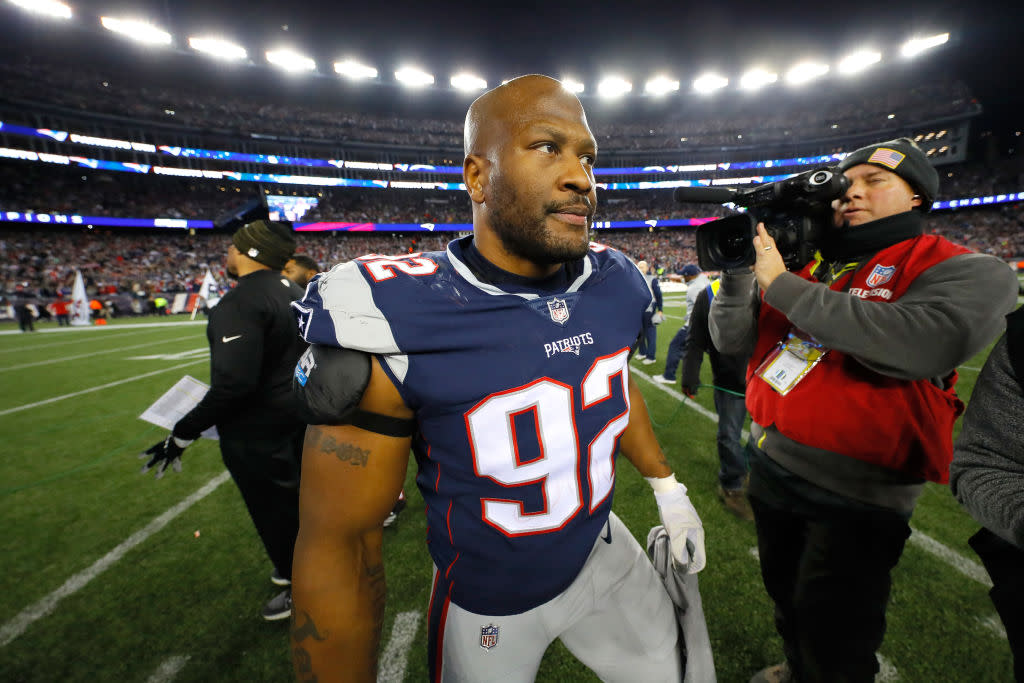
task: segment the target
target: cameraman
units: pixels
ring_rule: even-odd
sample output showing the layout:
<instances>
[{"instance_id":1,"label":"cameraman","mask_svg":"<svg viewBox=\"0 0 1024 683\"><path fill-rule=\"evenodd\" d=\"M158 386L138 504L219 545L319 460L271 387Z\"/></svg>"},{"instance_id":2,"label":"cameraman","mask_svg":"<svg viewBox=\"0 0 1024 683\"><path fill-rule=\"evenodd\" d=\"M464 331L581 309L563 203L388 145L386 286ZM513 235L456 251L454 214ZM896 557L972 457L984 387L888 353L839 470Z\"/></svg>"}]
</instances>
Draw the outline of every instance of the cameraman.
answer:
<instances>
[{"instance_id":1,"label":"cameraman","mask_svg":"<svg viewBox=\"0 0 1024 683\"><path fill-rule=\"evenodd\" d=\"M851 182L845 194L833 202L834 222L814 259L797 272L787 272L773 238L758 224L753 272L727 272L711 309L711 337L722 354L753 353L747 368L747 407L752 417L750 499L755 518L763 581L775 605L776 626L782 638L787 662L760 671L751 681L873 681L878 668L875 653L883 641L891 573L910 534L909 519L926 480L946 484L952 452L952 425L964 407L955 394L956 367L980 351L1001 332L1003 316L1015 306L1017 282L1007 265L994 257L973 253L940 237L924 234L924 218L938 189L938 174L912 139L902 138L860 148L846 157L837 167Z\"/></svg>"}]
</instances>

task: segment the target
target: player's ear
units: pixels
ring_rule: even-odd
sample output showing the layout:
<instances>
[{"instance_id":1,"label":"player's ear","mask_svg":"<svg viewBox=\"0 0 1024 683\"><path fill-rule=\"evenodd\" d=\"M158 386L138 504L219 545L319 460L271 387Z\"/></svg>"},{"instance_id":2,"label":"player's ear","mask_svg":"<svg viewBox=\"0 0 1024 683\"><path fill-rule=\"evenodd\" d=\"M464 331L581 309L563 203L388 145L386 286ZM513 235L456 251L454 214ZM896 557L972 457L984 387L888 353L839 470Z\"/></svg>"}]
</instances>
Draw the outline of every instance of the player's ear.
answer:
<instances>
[{"instance_id":1,"label":"player's ear","mask_svg":"<svg viewBox=\"0 0 1024 683\"><path fill-rule=\"evenodd\" d=\"M467 191L471 199L474 203L481 204L485 202L485 189L488 183L489 175L489 161L483 156L470 154L465 157L463 169L463 176Z\"/></svg>"}]
</instances>

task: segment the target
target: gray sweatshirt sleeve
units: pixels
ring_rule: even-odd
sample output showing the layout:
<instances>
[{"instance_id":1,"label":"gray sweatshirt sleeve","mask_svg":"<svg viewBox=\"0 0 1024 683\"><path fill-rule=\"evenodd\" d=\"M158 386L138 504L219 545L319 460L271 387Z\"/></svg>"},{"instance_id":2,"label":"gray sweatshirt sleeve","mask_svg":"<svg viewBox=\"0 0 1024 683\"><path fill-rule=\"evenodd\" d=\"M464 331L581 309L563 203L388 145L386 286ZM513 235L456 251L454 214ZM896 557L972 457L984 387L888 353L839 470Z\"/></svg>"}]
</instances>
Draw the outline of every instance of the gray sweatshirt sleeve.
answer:
<instances>
[{"instance_id":1,"label":"gray sweatshirt sleeve","mask_svg":"<svg viewBox=\"0 0 1024 683\"><path fill-rule=\"evenodd\" d=\"M951 491L974 519L996 534L1019 547L1024 549L1024 396L1008 358L1005 336L993 349L977 381L957 440L950 472Z\"/></svg>"},{"instance_id":2,"label":"gray sweatshirt sleeve","mask_svg":"<svg viewBox=\"0 0 1024 683\"><path fill-rule=\"evenodd\" d=\"M831 290L824 285L806 281L791 273L782 273L766 291L765 301L786 315L794 325L813 336L827 347L850 354L867 367L887 376L911 380L942 377L980 351L1003 330L1004 316L1015 307L1018 285L1015 275L1005 263L995 257L973 253L953 257L930 268L916 278L908 290L895 303L866 301L845 292Z\"/></svg>"},{"instance_id":3,"label":"gray sweatshirt sleeve","mask_svg":"<svg viewBox=\"0 0 1024 683\"><path fill-rule=\"evenodd\" d=\"M708 323L712 342L720 354L749 356L754 351L757 335L757 317L760 303L757 283L752 272L731 273L723 272L720 288L712 303Z\"/></svg>"}]
</instances>

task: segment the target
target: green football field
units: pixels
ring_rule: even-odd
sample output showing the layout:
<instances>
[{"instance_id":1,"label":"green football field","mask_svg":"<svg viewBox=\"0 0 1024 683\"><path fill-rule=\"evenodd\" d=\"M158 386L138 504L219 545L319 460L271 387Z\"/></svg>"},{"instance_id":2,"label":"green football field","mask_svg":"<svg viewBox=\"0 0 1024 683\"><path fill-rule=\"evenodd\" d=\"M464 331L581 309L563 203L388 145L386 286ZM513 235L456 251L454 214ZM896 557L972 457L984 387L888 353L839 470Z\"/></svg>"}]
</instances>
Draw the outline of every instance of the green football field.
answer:
<instances>
[{"instance_id":1,"label":"green football field","mask_svg":"<svg viewBox=\"0 0 1024 683\"><path fill-rule=\"evenodd\" d=\"M208 382L205 328L180 316L171 325L149 326L156 318L114 322L104 328L60 330L44 324L36 334L0 333L0 528L5 532L0 545L0 682L288 681L292 678L286 622L263 623L258 609L279 590L268 581L272 569L213 441L201 440L185 451L184 470L157 481L139 472L138 454L166 434L137 416L185 373ZM978 527L960 508L946 487L929 484L912 521L914 534L895 573L879 681L1012 681L1011 660L1005 634L987 595L987 577L966 541ZM720 682L745 682L758 669L782 659L769 602L760 579L753 525L734 518L716 499L715 427L711 393L703 388L694 403L645 378L662 371L668 342L683 318L681 295L668 296L666 322L659 328L659 364L632 364L645 395L661 444L705 521L708 564L699 579ZM432 569L424 546L425 518L410 466L406 490L410 505L385 534L388 595L380 681L426 681L425 611ZM614 509L642 543L659 520L650 488L624 460L618 470ZM544 658L538 681L596 681L557 641ZM961 367L960 395L967 401L987 351ZM710 369L705 362L703 381L710 383Z\"/></svg>"}]
</instances>

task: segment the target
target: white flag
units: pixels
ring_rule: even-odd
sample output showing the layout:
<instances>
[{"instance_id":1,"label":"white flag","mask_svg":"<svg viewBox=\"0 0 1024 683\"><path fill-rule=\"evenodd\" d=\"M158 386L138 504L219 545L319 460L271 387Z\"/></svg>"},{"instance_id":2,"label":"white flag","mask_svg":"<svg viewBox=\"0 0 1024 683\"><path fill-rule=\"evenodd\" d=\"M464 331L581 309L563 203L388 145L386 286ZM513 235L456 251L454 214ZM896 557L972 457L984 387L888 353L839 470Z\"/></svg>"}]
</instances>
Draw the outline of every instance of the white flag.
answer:
<instances>
[{"instance_id":1,"label":"white flag","mask_svg":"<svg viewBox=\"0 0 1024 683\"><path fill-rule=\"evenodd\" d=\"M214 288L214 292L217 286L217 282L213 277L209 267L202 282L198 297L208 301L210 297L211 288Z\"/></svg>"},{"instance_id":2,"label":"white flag","mask_svg":"<svg viewBox=\"0 0 1024 683\"><path fill-rule=\"evenodd\" d=\"M86 325L90 325L90 315L89 300L86 294L83 278L79 270L76 269L76 278L73 286L70 323L77 326Z\"/></svg>"}]
</instances>

